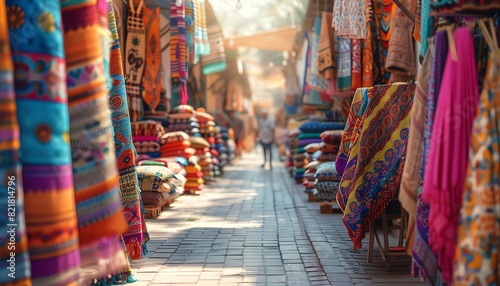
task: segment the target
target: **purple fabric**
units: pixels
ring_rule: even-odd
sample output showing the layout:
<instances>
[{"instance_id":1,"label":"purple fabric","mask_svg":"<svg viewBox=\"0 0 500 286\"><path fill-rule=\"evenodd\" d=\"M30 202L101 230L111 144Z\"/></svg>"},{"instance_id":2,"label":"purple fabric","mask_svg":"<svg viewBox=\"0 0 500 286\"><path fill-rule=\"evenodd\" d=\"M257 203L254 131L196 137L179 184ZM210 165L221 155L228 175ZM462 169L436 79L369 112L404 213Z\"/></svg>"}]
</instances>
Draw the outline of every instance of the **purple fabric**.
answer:
<instances>
[{"instance_id":1,"label":"purple fabric","mask_svg":"<svg viewBox=\"0 0 500 286\"><path fill-rule=\"evenodd\" d=\"M297 142L299 148L302 147L304 147L310 144L317 143L321 143L323 142L321 138L316 138L318 139L302 139Z\"/></svg>"},{"instance_id":2,"label":"purple fabric","mask_svg":"<svg viewBox=\"0 0 500 286\"><path fill-rule=\"evenodd\" d=\"M45 277L58 274L66 271L69 269L73 269L78 267L80 263L80 255L78 249L77 249L66 254L63 254L54 258L50 258L41 260L31 260L31 272L33 277Z\"/></svg>"},{"instance_id":3,"label":"purple fabric","mask_svg":"<svg viewBox=\"0 0 500 286\"><path fill-rule=\"evenodd\" d=\"M65 190L73 188L73 181L72 164L68 165L48 165L44 166L24 165L23 168L23 184L26 190L34 190L38 189L43 190Z\"/></svg>"}]
</instances>

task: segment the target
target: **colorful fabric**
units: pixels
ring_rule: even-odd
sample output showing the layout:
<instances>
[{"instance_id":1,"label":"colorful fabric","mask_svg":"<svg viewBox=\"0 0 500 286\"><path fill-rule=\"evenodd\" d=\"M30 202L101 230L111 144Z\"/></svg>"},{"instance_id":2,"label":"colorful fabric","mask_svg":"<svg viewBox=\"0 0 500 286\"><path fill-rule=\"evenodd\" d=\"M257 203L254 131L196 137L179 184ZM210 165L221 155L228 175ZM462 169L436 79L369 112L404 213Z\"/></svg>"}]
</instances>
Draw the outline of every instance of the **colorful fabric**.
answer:
<instances>
[{"instance_id":1,"label":"colorful fabric","mask_svg":"<svg viewBox=\"0 0 500 286\"><path fill-rule=\"evenodd\" d=\"M373 36L371 26L375 24L372 14L368 20L367 24L367 32L366 39L362 41L362 87L371 87L374 85L373 68L374 56L373 52L373 48L375 40ZM372 2L371 0L366 0L367 11L373 11Z\"/></svg>"},{"instance_id":2,"label":"colorful fabric","mask_svg":"<svg viewBox=\"0 0 500 286\"><path fill-rule=\"evenodd\" d=\"M351 40L351 89L354 90L361 87L362 85L362 51L361 40L356 39L352 39L354 40Z\"/></svg>"},{"instance_id":3,"label":"colorful fabric","mask_svg":"<svg viewBox=\"0 0 500 286\"><path fill-rule=\"evenodd\" d=\"M195 53L196 61L199 62L199 57L202 55L208 55L210 52L210 46L208 40L207 20L205 0L193 0L195 7Z\"/></svg>"},{"instance_id":4,"label":"colorful fabric","mask_svg":"<svg viewBox=\"0 0 500 286\"><path fill-rule=\"evenodd\" d=\"M377 46L375 51L374 49L374 65L373 69L374 73L374 84L385 84L389 83L390 76L391 74L385 69L386 63L386 58L388 54L389 42L390 41L392 16L393 0L382 0L373 2L373 10L375 21L372 26L372 35L378 40L374 42Z\"/></svg>"},{"instance_id":5,"label":"colorful fabric","mask_svg":"<svg viewBox=\"0 0 500 286\"><path fill-rule=\"evenodd\" d=\"M64 45L66 57L68 100L68 105L70 120L70 133L75 199L78 218L80 251L82 266L90 268L88 274L81 279L87 280L122 271L127 265L126 257L119 241L119 235L127 230L127 225L123 214L119 190L119 183L114 150L112 126L106 82L106 77L110 72L104 69L102 49L101 29L95 16L99 13L96 0L85 1L65 1L61 3L64 32Z\"/></svg>"},{"instance_id":6,"label":"colorful fabric","mask_svg":"<svg viewBox=\"0 0 500 286\"><path fill-rule=\"evenodd\" d=\"M328 12L322 12L322 22L319 43L318 66L318 70L321 76L327 80L331 80L334 79L335 75L336 64L334 60L334 48L335 34L333 29L331 29L331 24L333 20L333 14Z\"/></svg>"},{"instance_id":7,"label":"colorful fabric","mask_svg":"<svg viewBox=\"0 0 500 286\"><path fill-rule=\"evenodd\" d=\"M325 131L332 130L341 130L344 128L345 124L342 122L326 122L314 121L310 121L301 125L299 128L302 132L309 133L321 133Z\"/></svg>"},{"instance_id":8,"label":"colorful fabric","mask_svg":"<svg viewBox=\"0 0 500 286\"><path fill-rule=\"evenodd\" d=\"M143 231L143 227L141 224L140 197L140 191L135 170L135 149L132 143L131 126L127 102L125 82L122 64L120 43L116 27L116 21L113 9L113 5L110 1L108 4L108 18L109 30L112 36L111 52L110 57L110 74L113 81L112 87L109 91L109 102L113 127L115 150L119 175L119 183L123 210L127 221L128 227L127 231L121 235L126 248L127 253L132 260L141 259L142 255Z\"/></svg>"},{"instance_id":9,"label":"colorful fabric","mask_svg":"<svg viewBox=\"0 0 500 286\"><path fill-rule=\"evenodd\" d=\"M134 141L139 140L135 138L138 138L144 136L156 138L152 140L156 140L165 134L165 130L161 124L156 121L151 120L147 120L145 121L135 122L131 122L132 134L134 137ZM146 139L149 140L151 139Z\"/></svg>"},{"instance_id":10,"label":"colorful fabric","mask_svg":"<svg viewBox=\"0 0 500 286\"><path fill-rule=\"evenodd\" d=\"M337 52L335 60L338 64L337 69L337 87L339 91L346 91L351 90L351 83L352 79L351 76L352 70L351 66L352 62L351 55L351 42L349 39L341 38L337 35L336 42L336 47L335 49Z\"/></svg>"},{"instance_id":11,"label":"colorful fabric","mask_svg":"<svg viewBox=\"0 0 500 286\"><path fill-rule=\"evenodd\" d=\"M189 143L190 136L184 132L180 131L176 131L178 132L170 132L163 135L160 139L161 146L162 145L164 145L177 142L181 142L188 141Z\"/></svg>"},{"instance_id":12,"label":"colorful fabric","mask_svg":"<svg viewBox=\"0 0 500 286\"><path fill-rule=\"evenodd\" d=\"M224 43L222 31L210 3L207 1L205 2L206 8L206 19L208 35L209 50L208 54L201 57L202 69L204 75L208 75L224 71L226 69L227 65L226 61Z\"/></svg>"},{"instance_id":13,"label":"colorful fabric","mask_svg":"<svg viewBox=\"0 0 500 286\"><path fill-rule=\"evenodd\" d=\"M51 0L31 2L16 0L8 0L6 3L13 63L16 70L14 81L17 115L20 133L20 159L22 166L22 176L16 177L16 183L23 182L22 189L18 188L18 192L23 191L26 228L30 253L30 265L25 263L24 267L31 267L31 279L33 285L76 285L79 277L80 255L78 251L78 223L76 215L75 200L71 168L71 153L69 141L69 122L65 79L66 75L64 48L61 29L60 2ZM33 32L32 37L26 37L24 31L28 26ZM40 19L40 25L31 25L28 19ZM27 274L21 262L16 272ZM2 58L2 65L8 65L8 61ZM8 119L3 114L2 119ZM35 112L41 110L45 112Z\"/></svg>"},{"instance_id":14,"label":"colorful fabric","mask_svg":"<svg viewBox=\"0 0 500 286\"><path fill-rule=\"evenodd\" d=\"M434 17L430 16L431 9L430 4L431 0L422 0L421 9L421 18L420 31L419 29L421 39L420 54L422 56L424 56L429 46L427 39L432 35L433 31L434 21Z\"/></svg>"},{"instance_id":15,"label":"colorful fabric","mask_svg":"<svg viewBox=\"0 0 500 286\"><path fill-rule=\"evenodd\" d=\"M171 15L170 22L171 27L170 32L170 50L171 72L172 79L174 84L178 84L187 80L188 73L187 68L187 58L186 35L186 28L185 15L184 11L185 7L184 1L179 8L174 1L171 1L171 6L170 11Z\"/></svg>"},{"instance_id":16,"label":"colorful fabric","mask_svg":"<svg viewBox=\"0 0 500 286\"><path fill-rule=\"evenodd\" d=\"M160 32L161 54L162 83L165 93L161 98L161 102L159 106L160 110L158 111L165 111L164 119L170 110L170 105L167 101L172 98L172 82L171 63L170 54L171 28L170 19L162 13L160 15ZM166 11L170 12L169 7ZM166 107L163 110L163 105Z\"/></svg>"},{"instance_id":17,"label":"colorful fabric","mask_svg":"<svg viewBox=\"0 0 500 286\"><path fill-rule=\"evenodd\" d=\"M385 64L386 70L392 73L400 74L406 77L414 77L417 72L417 68L416 59L413 36L414 23L403 11L399 6L394 5L395 12L391 24L391 29L387 59ZM416 7L416 0L404 0L400 3L410 11L415 11Z\"/></svg>"},{"instance_id":18,"label":"colorful fabric","mask_svg":"<svg viewBox=\"0 0 500 286\"><path fill-rule=\"evenodd\" d=\"M333 20L332 27L334 27L336 32L339 37L351 39L366 39L366 4L365 0L339 0L335 1L333 9Z\"/></svg>"},{"instance_id":19,"label":"colorful fabric","mask_svg":"<svg viewBox=\"0 0 500 286\"><path fill-rule=\"evenodd\" d=\"M399 195L399 199L402 205L411 216L416 216L417 212L418 190L422 185L423 181L420 175L421 166L424 148L424 144L423 135L425 127L426 111L426 103L433 61L434 57L432 52L428 51L420 71L418 77L412 113L412 118L410 128L410 133L407 152L407 157L404 169Z\"/></svg>"},{"instance_id":20,"label":"colorful fabric","mask_svg":"<svg viewBox=\"0 0 500 286\"><path fill-rule=\"evenodd\" d=\"M432 140L430 147L429 159L426 170L421 199L430 204L430 211L429 216L435 218L429 221L429 241L433 251L438 255L438 267L442 272L443 281L452 283L453 262L456 246L457 225L461 206L464 182L467 170L468 159L467 155L470 143L473 122L479 97L478 81L476 72L470 72L476 70L476 66L472 36L468 27L455 29L454 36L456 44L457 57L461 60L453 61L449 53L447 60L434 121L433 136L439 136L448 140ZM450 118L457 118L451 122Z\"/></svg>"},{"instance_id":21,"label":"colorful fabric","mask_svg":"<svg viewBox=\"0 0 500 286\"><path fill-rule=\"evenodd\" d=\"M320 136L325 143L337 145L341 143L342 137L344 133L344 131L342 130L334 130L332 131L326 131L320 134Z\"/></svg>"},{"instance_id":22,"label":"colorful fabric","mask_svg":"<svg viewBox=\"0 0 500 286\"><path fill-rule=\"evenodd\" d=\"M354 244L354 249L359 250L362 245L362 240L371 223L378 217L396 195L399 187L405 159L412 105L415 88L414 84L376 86L369 95L370 97L366 109L362 112L364 121L359 134L356 138L350 151L348 164L343 174L341 184L337 196L337 200L344 213L343 221Z\"/></svg>"},{"instance_id":23,"label":"colorful fabric","mask_svg":"<svg viewBox=\"0 0 500 286\"><path fill-rule=\"evenodd\" d=\"M500 187L499 183L500 169L500 163L495 159L500 157L499 147L500 139L500 130L497 124L500 120L500 115L497 108L500 104L499 87L500 52L497 45L490 55L484 88L481 96L476 118L473 127L472 140L469 153L470 162L468 169L460 216L458 232L458 239L455 260L454 285L494 285L500 283L500 211L500 200Z\"/></svg>"},{"instance_id":24,"label":"colorful fabric","mask_svg":"<svg viewBox=\"0 0 500 286\"><path fill-rule=\"evenodd\" d=\"M316 172L314 177L320 181L340 181L341 177L336 170L335 163L336 162L328 162L319 165L316 170Z\"/></svg>"},{"instance_id":25,"label":"colorful fabric","mask_svg":"<svg viewBox=\"0 0 500 286\"><path fill-rule=\"evenodd\" d=\"M324 154L332 153L332 154L336 156L338 152L340 143L339 144L335 144L325 143L324 142L320 144L320 151Z\"/></svg>"},{"instance_id":26,"label":"colorful fabric","mask_svg":"<svg viewBox=\"0 0 500 286\"><path fill-rule=\"evenodd\" d=\"M158 6L155 10L151 10L144 6L142 15L145 29L146 46L144 76L143 74L142 85L144 88L143 95L143 99L153 113L158 105L160 104L162 90L163 88L161 78L162 75L161 70L161 50L160 27L160 9Z\"/></svg>"},{"instance_id":27,"label":"colorful fabric","mask_svg":"<svg viewBox=\"0 0 500 286\"><path fill-rule=\"evenodd\" d=\"M318 61L319 56L320 36L322 24L322 20L320 16L315 18L314 27L311 42L311 49L310 70L307 76L310 90L315 90L321 93L326 93L328 86L328 81L320 75L319 70L319 59ZM313 104L315 102L313 99Z\"/></svg>"},{"instance_id":28,"label":"colorful fabric","mask_svg":"<svg viewBox=\"0 0 500 286\"><path fill-rule=\"evenodd\" d=\"M193 64L195 63L194 58L194 28L195 24L194 13L194 5L193 0L185 0L185 9L186 31L186 45L188 49L188 58L189 62Z\"/></svg>"},{"instance_id":29,"label":"colorful fabric","mask_svg":"<svg viewBox=\"0 0 500 286\"><path fill-rule=\"evenodd\" d=\"M142 14L143 1L141 0L138 7L134 7L134 1L129 1L129 9L127 23L127 34L125 50L125 75L127 76L126 81L126 91L128 98L128 103L130 110L131 121L134 122L140 120L143 116L143 104L141 92L141 84L144 72L145 62L146 40L145 29Z\"/></svg>"},{"instance_id":30,"label":"colorful fabric","mask_svg":"<svg viewBox=\"0 0 500 286\"><path fill-rule=\"evenodd\" d=\"M319 132L301 132L297 137L297 139L313 139L320 138L321 133ZM300 130L299 131L300 133Z\"/></svg>"},{"instance_id":31,"label":"colorful fabric","mask_svg":"<svg viewBox=\"0 0 500 286\"><path fill-rule=\"evenodd\" d=\"M21 163L19 159L20 143L20 129L17 118L16 98L14 91L14 68L9 43L6 2L4 0L0 0L0 20L0 114L3 114L0 118L0 186L3 191L0 195L0 201L5 208L0 217L0 285L31 285L31 276L24 210L22 177L21 176ZM12 10L14 6L9 6L9 10ZM15 242L11 242L11 238L15 238ZM13 258L11 253L16 254ZM16 216L8 216L14 214Z\"/></svg>"},{"instance_id":32,"label":"colorful fabric","mask_svg":"<svg viewBox=\"0 0 500 286\"><path fill-rule=\"evenodd\" d=\"M323 162L335 162L337 159L337 153L335 152L333 153L321 153L317 158L318 161Z\"/></svg>"},{"instance_id":33,"label":"colorful fabric","mask_svg":"<svg viewBox=\"0 0 500 286\"><path fill-rule=\"evenodd\" d=\"M314 185L314 186L318 192L323 193L331 193L336 194L338 191L339 186L339 182L333 181L317 181Z\"/></svg>"}]
</instances>

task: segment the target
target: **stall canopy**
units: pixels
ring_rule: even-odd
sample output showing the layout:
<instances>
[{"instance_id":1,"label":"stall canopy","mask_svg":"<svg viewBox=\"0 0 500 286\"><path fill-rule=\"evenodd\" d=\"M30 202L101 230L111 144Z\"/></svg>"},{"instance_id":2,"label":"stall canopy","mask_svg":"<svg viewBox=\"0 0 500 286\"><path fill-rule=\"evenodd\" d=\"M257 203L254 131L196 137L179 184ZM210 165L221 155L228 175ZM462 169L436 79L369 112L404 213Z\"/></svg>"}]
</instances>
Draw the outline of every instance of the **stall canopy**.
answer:
<instances>
[{"instance_id":1,"label":"stall canopy","mask_svg":"<svg viewBox=\"0 0 500 286\"><path fill-rule=\"evenodd\" d=\"M229 39L225 39L225 46L232 49L242 47L259 49L263 50L280 51L291 51L292 49L295 37L298 32L297 28L283 28L272 31L260 33L252 35L246 36L237 36Z\"/></svg>"}]
</instances>

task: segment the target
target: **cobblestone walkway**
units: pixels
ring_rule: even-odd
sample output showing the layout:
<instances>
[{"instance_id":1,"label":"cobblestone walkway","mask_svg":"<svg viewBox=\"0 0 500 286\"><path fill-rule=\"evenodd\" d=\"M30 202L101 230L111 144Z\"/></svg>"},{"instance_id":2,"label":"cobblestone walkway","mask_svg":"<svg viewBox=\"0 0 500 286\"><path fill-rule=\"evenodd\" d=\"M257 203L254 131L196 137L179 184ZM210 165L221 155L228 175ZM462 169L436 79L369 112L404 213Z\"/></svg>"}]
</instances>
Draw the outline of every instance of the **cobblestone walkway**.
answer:
<instances>
[{"instance_id":1,"label":"cobblestone walkway","mask_svg":"<svg viewBox=\"0 0 500 286\"><path fill-rule=\"evenodd\" d=\"M338 214L319 215L319 204L307 202L301 186L295 185L282 167L277 163L272 171L260 169L260 158L255 154L248 154L234 166L227 167L225 177L219 178L198 196L182 196L156 220L147 220L152 241L148 245L149 257L132 265L134 275L139 281L134 286L153 285L198 285L202 286L223 285L287 285L291 286L324 285L427 285L410 276L410 257L393 258L392 272L387 273L383 262L376 251L373 263L366 263L366 247L360 251L355 251Z\"/></svg>"}]
</instances>

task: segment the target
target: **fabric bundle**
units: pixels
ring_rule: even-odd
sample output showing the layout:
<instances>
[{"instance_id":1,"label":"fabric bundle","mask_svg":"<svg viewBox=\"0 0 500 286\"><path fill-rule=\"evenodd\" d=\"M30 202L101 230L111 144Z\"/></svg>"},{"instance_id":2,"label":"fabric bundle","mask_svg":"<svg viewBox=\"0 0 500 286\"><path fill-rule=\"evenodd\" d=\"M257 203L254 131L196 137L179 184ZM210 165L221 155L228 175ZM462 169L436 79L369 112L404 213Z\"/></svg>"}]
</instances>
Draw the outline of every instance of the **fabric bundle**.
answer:
<instances>
[{"instance_id":1,"label":"fabric bundle","mask_svg":"<svg viewBox=\"0 0 500 286\"><path fill-rule=\"evenodd\" d=\"M314 186L316 190L314 194L317 200L335 201L335 200L341 178L336 169L334 162L326 162L318 165L316 169Z\"/></svg>"},{"instance_id":2,"label":"fabric bundle","mask_svg":"<svg viewBox=\"0 0 500 286\"><path fill-rule=\"evenodd\" d=\"M167 200L171 200L175 199L180 195L177 191L174 181L177 180L176 175L168 167L149 164L144 164L136 168L139 182L142 192L141 194L144 205L159 206L163 206Z\"/></svg>"},{"instance_id":3,"label":"fabric bundle","mask_svg":"<svg viewBox=\"0 0 500 286\"><path fill-rule=\"evenodd\" d=\"M344 213L343 221L353 242L355 249L360 249L362 240L371 223L377 218L397 194L403 169L409 132L409 124L415 88L414 84L378 86L360 91L362 112L356 111L351 114L360 114L358 123L349 122L349 129L344 132L342 140L344 144L348 143L348 159L346 167L336 163L336 169L342 178L336 200ZM358 109L357 103L353 101L353 108ZM365 201L372 201L368 206ZM344 138L351 135L350 139ZM374 150L374 146L380 147ZM351 119L355 119L354 115Z\"/></svg>"},{"instance_id":4,"label":"fabric bundle","mask_svg":"<svg viewBox=\"0 0 500 286\"><path fill-rule=\"evenodd\" d=\"M162 90L163 88L161 78L162 75L161 70L161 51L160 28L160 8L156 7L153 11L146 6L144 6L142 11L145 30L146 49L145 56L145 62L144 75L142 81L142 85L144 89L143 94L143 100L147 105L149 110L154 113L160 103Z\"/></svg>"},{"instance_id":5,"label":"fabric bundle","mask_svg":"<svg viewBox=\"0 0 500 286\"><path fill-rule=\"evenodd\" d=\"M116 157L114 151L114 143L106 82L110 71L104 69L102 41L97 17L89 17L99 13L96 0L88 0L77 3L71 2L61 3L62 21L64 28L64 47L67 70L68 105L70 120L70 135L76 208L78 217L80 253L82 265L88 273L83 279L87 280L122 271L127 265L127 258L117 237L128 229L123 213L120 196ZM87 45L81 46L83 40Z\"/></svg>"},{"instance_id":6,"label":"fabric bundle","mask_svg":"<svg viewBox=\"0 0 500 286\"><path fill-rule=\"evenodd\" d=\"M169 132L164 134L160 139L161 148L160 149L161 157L183 157L188 159L195 154L195 149L189 148L191 144L189 140L190 136L182 131L175 132Z\"/></svg>"},{"instance_id":7,"label":"fabric bundle","mask_svg":"<svg viewBox=\"0 0 500 286\"><path fill-rule=\"evenodd\" d=\"M146 155L153 157L161 157L161 151L160 138L166 133L161 123L156 121L150 120L145 121L133 122L132 125L132 129L133 143L135 147L137 154L141 154Z\"/></svg>"},{"instance_id":8,"label":"fabric bundle","mask_svg":"<svg viewBox=\"0 0 500 286\"><path fill-rule=\"evenodd\" d=\"M366 30L366 0L339 0L335 1L333 9L333 19L332 26L335 30L339 37L351 39L365 39L367 31Z\"/></svg>"},{"instance_id":9,"label":"fabric bundle","mask_svg":"<svg viewBox=\"0 0 500 286\"><path fill-rule=\"evenodd\" d=\"M182 83L186 81L188 76L187 63L186 31L186 27L184 6L184 2L182 2L181 6L177 7L175 1L172 1L170 11L171 16L170 21L171 28L170 33L170 50L171 72L172 79L174 84Z\"/></svg>"},{"instance_id":10,"label":"fabric bundle","mask_svg":"<svg viewBox=\"0 0 500 286\"><path fill-rule=\"evenodd\" d=\"M196 162L192 162L187 166L185 168L187 174L186 177L187 181L185 185L185 191L193 192L196 191L200 191L204 189L204 180L203 178L204 174L202 171L202 167L198 164Z\"/></svg>"},{"instance_id":11,"label":"fabric bundle","mask_svg":"<svg viewBox=\"0 0 500 286\"><path fill-rule=\"evenodd\" d=\"M208 55L210 52L210 46L208 42L208 33L207 26L206 11L205 0L192 0L194 5L194 19L195 23L194 32L195 49L194 53L193 64L199 63L201 55Z\"/></svg>"},{"instance_id":12,"label":"fabric bundle","mask_svg":"<svg viewBox=\"0 0 500 286\"><path fill-rule=\"evenodd\" d=\"M200 132L202 137L206 139L206 140L209 145L209 151L212 157L209 159L210 163L207 162L203 164L201 163L204 174L205 181L213 180L215 175L220 174L219 157L218 159L219 154L217 150L216 142L216 123L213 121L215 120L213 116L205 112L205 109L201 108L196 111L196 117L200 123Z\"/></svg>"},{"instance_id":13,"label":"fabric bundle","mask_svg":"<svg viewBox=\"0 0 500 286\"><path fill-rule=\"evenodd\" d=\"M224 43L222 31L210 3L207 1L205 2L206 8L206 20L207 26L209 47L208 54L201 57L202 69L204 75L214 74L226 70L227 65L226 61Z\"/></svg>"}]
</instances>

